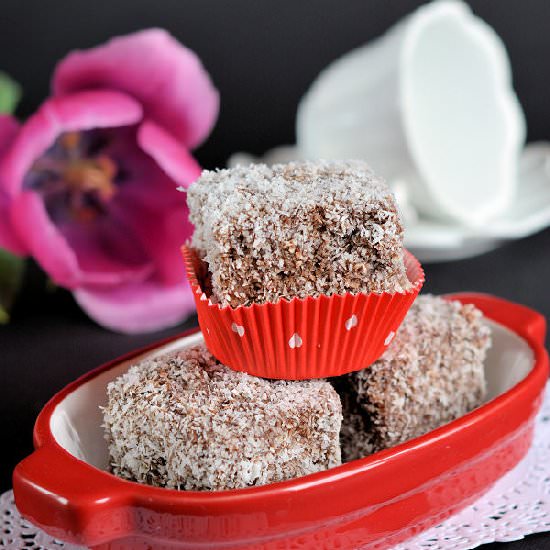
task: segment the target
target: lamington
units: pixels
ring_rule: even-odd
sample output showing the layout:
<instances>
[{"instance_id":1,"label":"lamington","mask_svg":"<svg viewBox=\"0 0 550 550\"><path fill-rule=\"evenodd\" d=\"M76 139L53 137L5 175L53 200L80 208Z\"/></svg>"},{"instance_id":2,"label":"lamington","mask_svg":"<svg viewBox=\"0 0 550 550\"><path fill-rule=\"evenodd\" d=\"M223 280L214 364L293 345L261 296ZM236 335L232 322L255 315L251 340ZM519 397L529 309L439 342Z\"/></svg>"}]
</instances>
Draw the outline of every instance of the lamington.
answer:
<instances>
[{"instance_id":1,"label":"lamington","mask_svg":"<svg viewBox=\"0 0 550 550\"><path fill-rule=\"evenodd\" d=\"M405 292L411 285L407 278L403 253L403 226L394 197L387 185L363 161L307 161L269 166L261 164L216 171L204 171L199 179L188 188L187 197L191 222L196 226L191 244L208 265L214 299L223 306L246 306L255 303L275 302L282 298L287 298L365 292Z\"/></svg>"},{"instance_id":2,"label":"lamington","mask_svg":"<svg viewBox=\"0 0 550 550\"><path fill-rule=\"evenodd\" d=\"M490 344L490 329L484 321L482 314L476 307L429 295L417 298L384 355L368 368L350 374L336 381L336 386L342 397L344 416L341 437L343 460L349 461L395 445L421 435L465 414L481 404L486 394L486 383L484 371L484 360Z\"/></svg>"},{"instance_id":3,"label":"lamington","mask_svg":"<svg viewBox=\"0 0 550 550\"><path fill-rule=\"evenodd\" d=\"M289 479L334 467L342 463L339 438L342 416L340 397L328 382L320 380L294 382L266 380L231 370L217 361L202 344L179 352L144 360L108 385L108 402L103 412L112 473L123 478L161 487L185 490L222 490L260 485Z\"/></svg>"}]
</instances>

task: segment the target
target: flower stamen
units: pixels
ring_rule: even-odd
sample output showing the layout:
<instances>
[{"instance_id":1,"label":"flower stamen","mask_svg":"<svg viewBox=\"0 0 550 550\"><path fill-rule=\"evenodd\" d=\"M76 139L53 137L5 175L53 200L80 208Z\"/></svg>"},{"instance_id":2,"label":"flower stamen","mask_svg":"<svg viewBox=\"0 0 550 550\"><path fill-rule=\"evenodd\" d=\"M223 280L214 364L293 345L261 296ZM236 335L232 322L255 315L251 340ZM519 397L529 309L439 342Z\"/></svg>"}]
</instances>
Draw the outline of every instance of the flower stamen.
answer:
<instances>
[{"instance_id":1,"label":"flower stamen","mask_svg":"<svg viewBox=\"0 0 550 550\"><path fill-rule=\"evenodd\" d=\"M92 134L93 130L85 132L66 132L59 137L51 148L35 161L31 169L25 178L25 187L34 190L42 195L50 215L57 219L61 217L84 222L88 222L105 213L107 203L113 198L117 190L116 180L119 169L114 160L101 150L92 152L92 147L97 141L97 135Z\"/></svg>"}]
</instances>

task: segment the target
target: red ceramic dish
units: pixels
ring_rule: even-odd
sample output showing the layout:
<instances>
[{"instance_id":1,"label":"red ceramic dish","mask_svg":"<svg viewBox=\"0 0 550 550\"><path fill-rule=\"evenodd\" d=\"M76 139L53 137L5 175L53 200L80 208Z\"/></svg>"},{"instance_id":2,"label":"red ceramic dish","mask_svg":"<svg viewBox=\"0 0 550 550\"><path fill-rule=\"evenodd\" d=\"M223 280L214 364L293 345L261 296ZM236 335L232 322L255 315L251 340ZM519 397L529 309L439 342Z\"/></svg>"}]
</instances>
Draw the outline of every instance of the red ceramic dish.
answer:
<instances>
[{"instance_id":1,"label":"red ceramic dish","mask_svg":"<svg viewBox=\"0 0 550 550\"><path fill-rule=\"evenodd\" d=\"M436 523L472 502L523 457L532 439L533 423L548 375L548 357L544 348L545 318L527 308L485 295L463 294L455 298L478 305L492 322L494 344L486 363L490 401L469 414L425 435L375 455L320 473L289 481L255 488L218 492L180 492L141 485L116 478L101 469L106 463L106 448L101 436L99 408L107 382L128 368L128 364L142 354L189 345L202 337L196 332L120 358L78 379L52 398L38 417L34 434L36 451L17 466L13 479L15 497L20 513L59 539L103 549L246 548L386 548Z\"/></svg>"}]
</instances>

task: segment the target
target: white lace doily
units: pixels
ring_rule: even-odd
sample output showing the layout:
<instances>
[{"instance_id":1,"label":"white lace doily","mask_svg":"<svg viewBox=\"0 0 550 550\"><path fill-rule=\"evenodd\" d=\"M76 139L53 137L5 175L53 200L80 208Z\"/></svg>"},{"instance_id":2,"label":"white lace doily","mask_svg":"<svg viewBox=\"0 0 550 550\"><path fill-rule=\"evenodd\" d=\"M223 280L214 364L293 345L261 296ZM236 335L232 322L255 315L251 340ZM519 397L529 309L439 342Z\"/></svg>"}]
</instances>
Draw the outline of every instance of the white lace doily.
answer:
<instances>
[{"instance_id":1,"label":"white lace doily","mask_svg":"<svg viewBox=\"0 0 550 550\"><path fill-rule=\"evenodd\" d=\"M506 542L520 539L527 535L550 530L550 381L547 385L545 399L536 421L534 441L526 457L512 470L495 483L492 489L473 504L444 522L395 547L394 550L467 550L490 542Z\"/></svg>"},{"instance_id":2,"label":"white lace doily","mask_svg":"<svg viewBox=\"0 0 550 550\"><path fill-rule=\"evenodd\" d=\"M550 382L542 408L537 418L534 442L525 458L511 471L498 481L493 488L475 503L441 524L394 548L394 550L462 550L471 549L486 543L518 540L529 534L550 531ZM0 512L2 516L2 527L0 531L0 548L46 550L79 550L83 548L62 542L47 535L22 518L15 508L13 493L9 491L0 497Z\"/></svg>"},{"instance_id":3,"label":"white lace doily","mask_svg":"<svg viewBox=\"0 0 550 550\"><path fill-rule=\"evenodd\" d=\"M15 506L12 490L0 495L0 512L2 519L2 525L0 531L0 548L5 548L15 550L50 550L55 549L80 550L82 547L77 546L62 542L53 538L42 531L20 516Z\"/></svg>"}]
</instances>

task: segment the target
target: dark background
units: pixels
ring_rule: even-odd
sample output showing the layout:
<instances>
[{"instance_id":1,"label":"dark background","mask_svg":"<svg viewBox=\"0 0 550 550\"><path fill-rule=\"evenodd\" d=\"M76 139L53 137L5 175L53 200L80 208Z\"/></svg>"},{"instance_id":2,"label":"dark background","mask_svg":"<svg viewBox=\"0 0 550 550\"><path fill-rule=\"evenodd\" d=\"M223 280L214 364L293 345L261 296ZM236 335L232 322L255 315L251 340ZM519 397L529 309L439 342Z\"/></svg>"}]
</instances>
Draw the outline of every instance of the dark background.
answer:
<instances>
[{"instance_id":1,"label":"dark background","mask_svg":"<svg viewBox=\"0 0 550 550\"><path fill-rule=\"evenodd\" d=\"M209 140L195 153L204 167L222 166L232 152L239 150L261 153L272 146L294 142L294 119L298 100L321 69L338 56L376 36L422 2L407 0L226 1L198 0L87 0L0 0L0 67L23 85L24 95L17 115L28 117L48 93L50 76L56 61L72 49L91 47L113 36L152 26L165 27L201 57L221 93L221 111L219 121ZM78 375L122 353L168 335L179 333L183 326L159 333L140 336L125 336L106 331L87 319L64 290L49 290L37 268L31 265L9 326L0 328L0 413L4 442L0 456L0 492L9 489L11 472L16 463L32 450L32 423L44 403L55 392ZM475 12L492 25L507 45L513 69L515 87L528 119L529 141L550 138L550 27L550 3L545 0L483 0L470 2ZM486 291L530 305L550 316L550 230L517 242L478 258L426 267L426 290L437 293L464 290ZM515 543L495 546L499 549L550 548L550 536L537 535Z\"/></svg>"}]
</instances>

